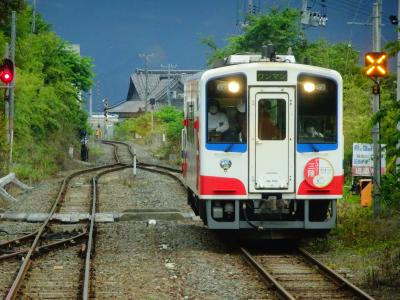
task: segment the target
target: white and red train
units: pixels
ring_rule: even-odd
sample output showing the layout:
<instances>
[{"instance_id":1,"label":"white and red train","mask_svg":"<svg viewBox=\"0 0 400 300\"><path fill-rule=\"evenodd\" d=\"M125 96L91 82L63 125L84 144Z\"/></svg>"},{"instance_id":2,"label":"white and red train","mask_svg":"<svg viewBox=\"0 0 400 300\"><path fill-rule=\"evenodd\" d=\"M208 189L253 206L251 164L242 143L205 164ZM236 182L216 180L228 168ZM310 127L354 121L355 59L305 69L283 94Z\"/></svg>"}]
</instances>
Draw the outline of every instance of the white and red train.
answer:
<instances>
[{"instance_id":1,"label":"white and red train","mask_svg":"<svg viewBox=\"0 0 400 300\"><path fill-rule=\"evenodd\" d=\"M336 200L341 197L344 178L343 168L342 93L342 78L338 72L323 68L295 63L293 56L273 56L266 58L261 55L234 55L225 59L222 66L199 73L188 79L185 85L184 112L184 127L182 135L183 174L188 193L188 203L210 229L229 229L234 230L259 229L278 237L329 231L336 223Z\"/></svg>"}]
</instances>

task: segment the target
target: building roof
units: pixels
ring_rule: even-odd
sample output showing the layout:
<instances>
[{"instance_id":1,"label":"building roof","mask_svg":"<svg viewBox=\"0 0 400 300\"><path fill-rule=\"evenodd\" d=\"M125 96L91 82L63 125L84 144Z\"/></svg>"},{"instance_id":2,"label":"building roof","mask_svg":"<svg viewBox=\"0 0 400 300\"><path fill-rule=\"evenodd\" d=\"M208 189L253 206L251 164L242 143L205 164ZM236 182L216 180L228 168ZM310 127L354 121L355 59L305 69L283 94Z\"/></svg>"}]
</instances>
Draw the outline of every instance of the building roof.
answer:
<instances>
[{"instance_id":1,"label":"building roof","mask_svg":"<svg viewBox=\"0 0 400 300\"><path fill-rule=\"evenodd\" d=\"M136 113L142 111L144 111L144 101L138 100L140 101L124 101L112 107L108 110L111 113Z\"/></svg>"},{"instance_id":2,"label":"building roof","mask_svg":"<svg viewBox=\"0 0 400 300\"><path fill-rule=\"evenodd\" d=\"M183 99L183 87L185 79L200 71L196 70L169 70L148 70L147 73L148 99L154 98L156 102L156 107L164 104L168 96L168 90L174 93L176 99ZM128 92L126 99L118 104L113 106L109 110L109 112L116 113L136 113L145 110L145 104L146 78L145 70L141 69L136 69L134 73L130 77Z\"/></svg>"}]
</instances>

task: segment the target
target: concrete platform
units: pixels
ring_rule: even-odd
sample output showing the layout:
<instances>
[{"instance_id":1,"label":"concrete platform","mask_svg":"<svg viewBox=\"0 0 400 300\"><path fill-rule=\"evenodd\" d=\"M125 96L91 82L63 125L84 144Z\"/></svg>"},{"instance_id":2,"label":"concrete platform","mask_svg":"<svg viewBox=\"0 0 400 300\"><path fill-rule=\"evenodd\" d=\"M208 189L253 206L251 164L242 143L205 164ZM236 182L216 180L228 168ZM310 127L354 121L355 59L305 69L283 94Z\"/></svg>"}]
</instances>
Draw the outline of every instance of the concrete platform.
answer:
<instances>
[{"instance_id":1,"label":"concrete platform","mask_svg":"<svg viewBox=\"0 0 400 300\"><path fill-rule=\"evenodd\" d=\"M152 219L152 220L173 221L188 219L189 220L196 220L196 216L192 213L183 213L173 209L135 209L127 211L121 213L117 212L110 212L96 213L95 218L95 222L100 223L109 223L123 221L144 221ZM31 223L43 222L48 217L48 213L29 213L9 212L0 213L0 220L22 222L33 222ZM88 221L91 216L87 213L57 213L53 215L52 220L62 223L78 223L84 221Z\"/></svg>"}]
</instances>

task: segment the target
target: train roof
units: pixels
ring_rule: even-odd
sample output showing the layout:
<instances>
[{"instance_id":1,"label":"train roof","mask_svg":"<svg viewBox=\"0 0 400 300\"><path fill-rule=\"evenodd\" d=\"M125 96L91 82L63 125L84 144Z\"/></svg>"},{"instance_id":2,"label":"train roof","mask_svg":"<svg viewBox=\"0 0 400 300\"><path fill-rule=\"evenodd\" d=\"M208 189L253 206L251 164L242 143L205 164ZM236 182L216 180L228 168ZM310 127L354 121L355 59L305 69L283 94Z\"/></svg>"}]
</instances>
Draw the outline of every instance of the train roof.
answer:
<instances>
[{"instance_id":1,"label":"train roof","mask_svg":"<svg viewBox=\"0 0 400 300\"><path fill-rule=\"evenodd\" d=\"M286 69L290 69L300 71L324 74L328 76L332 76L337 78L341 78L341 76L337 71L330 69L316 66L297 63L293 55L277 55L274 61L267 59L260 54L238 54L236 55L232 55L224 59L218 63L213 68L199 72L187 78L187 81L196 80L200 80L204 76L209 76L218 75L227 71L243 70L251 68L257 68Z\"/></svg>"}]
</instances>

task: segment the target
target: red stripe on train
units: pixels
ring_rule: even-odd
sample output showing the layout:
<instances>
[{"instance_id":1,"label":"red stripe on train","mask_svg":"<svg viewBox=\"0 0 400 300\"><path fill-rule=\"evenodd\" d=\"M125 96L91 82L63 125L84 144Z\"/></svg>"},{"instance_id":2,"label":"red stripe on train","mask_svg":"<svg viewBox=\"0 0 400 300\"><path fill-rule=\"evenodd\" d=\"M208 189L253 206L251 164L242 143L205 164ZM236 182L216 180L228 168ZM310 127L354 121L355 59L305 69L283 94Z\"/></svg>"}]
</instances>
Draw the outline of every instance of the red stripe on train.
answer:
<instances>
[{"instance_id":1,"label":"red stripe on train","mask_svg":"<svg viewBox=\"0 0 400 300\"><path fill-rule=\"evenodd\" d=\"M200 191L201 195L245 195L247 194L246 189L243 183L238 179L234 178L230 178L210 176L200 176L200 187L201 187Z\"/></svg>"},{"instance_id":2,"label":"red stripe on train","mask_svg":"<svg viewBox=\"0 0 400 300\"><path fill-rule=\"evenodd\" d=\"M342 175L338 176L334 176L334 177L331 183L327 186L323 188L316 188L310 185L304 180L300 185L297 194L300 195L342 195L343 192L344 176Z\"/></svg>"}]
</instances>

